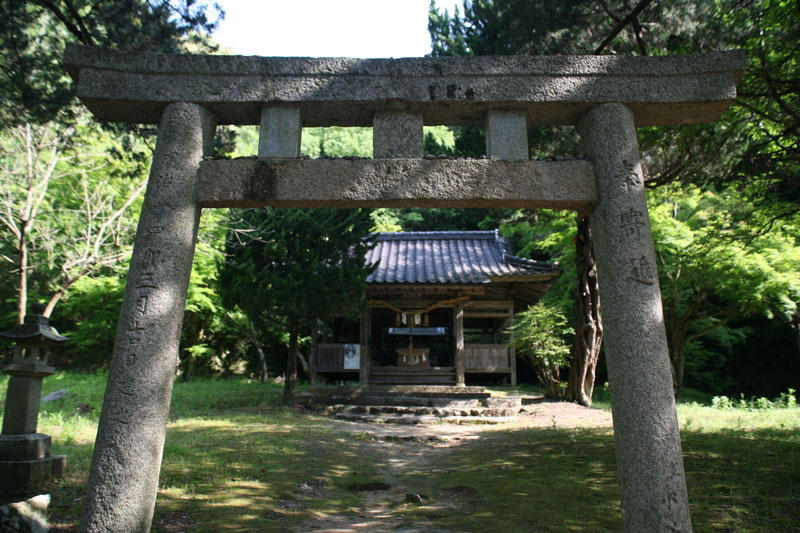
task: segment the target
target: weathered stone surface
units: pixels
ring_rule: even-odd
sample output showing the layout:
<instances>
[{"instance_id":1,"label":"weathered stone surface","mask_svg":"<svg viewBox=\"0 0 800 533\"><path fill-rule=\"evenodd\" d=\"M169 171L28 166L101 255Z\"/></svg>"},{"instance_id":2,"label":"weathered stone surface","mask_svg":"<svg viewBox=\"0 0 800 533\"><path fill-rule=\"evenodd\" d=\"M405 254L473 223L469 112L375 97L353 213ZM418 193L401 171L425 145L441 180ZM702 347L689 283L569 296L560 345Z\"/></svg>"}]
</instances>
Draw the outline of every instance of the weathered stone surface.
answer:
<instances>
[{"instance_id":1,"label":"weathered stone surface","mask_svg":"<svg viewBox=\"0 0 800 533\"><path fill-rule=\"evenodd\" d=\"M199 161L210 147L214 131L214 118L200 106L193 104L173 104L166 108L159 130L159 135L139 224L115 340L104 403L100 418L81 527L82 531L149 532L155 501L184 310L200 212L196 202L196 178Z\"/></svg>"},{"instance_id":2,"label":"weathered stone surface","mask_svg":"<svg viewBox=\"0 0 800 533\"><path fill-rule=\"evenodd\" d=\"M0 489L0 496L4 497L8 494L16 495L20 497L27 497L44 492L52 481L53 459L49 457L41 459L18 461L0 461L0 477L4 480L3 485Z\"/></svg>"},{"instance_id":3,"label":"weathered stone surface","mask_svg":"<svg viewBox=\"0 0 800 533\"><path fill-rule=\"evenodd\" d=\"M283 207L412 207L487 207L579 209L595 202L595 184L591 164L581 160L559 161L520 161L424 159L343 160L273 160L238 159L234 160L203 160L199 173L198 200L202 207L252 207L269 205Z\"/></svg>"},{"instance_id":4,"label":"weathered stone surface","mask_svg":"<svg viewBox=\"0 0 800 533\"><path fill-rule=\"evenodd\" d=\"M36 433L38 422L38 415L41 395L42 377L12 376L9 381L6 397L2 429L2 434L17 434Z\"/></svg>"},{"instance_id":5,"label":"weathered stone surface","mask_svg":"<svg viewBox=\"0 0 800 533\"><path fill-rule=\"evenodd\" d=\"M77 82L78 97L100 118L111 121L157 123L166 103L190 101L205 105L223 123L258 124L264 103L296 104L300 108L305 126L370 126L375 112L400 110L424 115L426 125L481 125L488 110L524 110L529 124L575 124L580 114L600 103L625 102L634 112L637 125L689 124L714 120L735 98L735 77L744 70L744 54L735 52L660 57L564 56L451 57L392 59L302 58L184 55L115 51L103 48L68 45L63 62Z\"/></svg>"},{"instance_id":6,"label":"weathered stone surface","mask_svg":"<svg viewBox=\"0 0 800 533\"><path fill-rule=\"evenodd\" d=\"M302 126L299 108L294 107L290 108L269 106L262 109L261 117L258 156L260 158L295 158L299 156L300 150Z\"/></svg>"},{"instance_id":7,"label":"weathered stone surface","mask_svg":"<svg viewBox=\"0 0 800 533\"><path fill-rule=\"evenodd\" d=\"M7 461L42 459L49 456L51 444L51 437L47 435L39 433L30 433L32 434L0 435L0 460Z\"/></svg>"},{"instance_id":8,"label":"weathered stone surface","mask_svg":"<svg viewBox=\"0 0 800 533\"><path fill-rule=\"evenodd\" d=\"M382 112L376 112L373 121L373 158L419 158L423 156L423 118L421 114L404 112L386 111Z\"/></svg>"},{"instance_id":9,"label":"weathered stone surface","mask_svg":"<svg viewBox=\"0 0 800 533\"><path fill-rule=\"evenodd\" d=\"M623 516L626 531L692 531L681 449L655 256L645 198L642 172L633 114L624 105L608 104L593 109L581 123L582 141L596 168L598 200L591 217L605 329L604 344L609 376Z\"/></svg>"},{"instance_id":10,"label":"weathered stone surface","mask_svg":"<svg viewBox=\"0 0 800 533\"><path fill-rule=\"evenodd\" d=\"M56 401L67 397L69 393L67 389L60 389L60 390L52 392L41 398L41 402L45 402Z\"/></svg>"},{"instance_id":11,"label":"weathered stone surface","mask_svg":"<svg viewBox=\"0 0 800 533\"><path fill-rule=\"evenodd\" d=\"M527 125L525 113L521 111L491 111L487 114L485 131L486 141L486 154L489 158L513 161L527 160L529 156L528 149Z\"/></svg>"},{"instance_id":12,"label":"weathered stone surface","mask_svg":"<svg viewBox=\"0 0 800 533\"><path fill-rule=\"evenodd\" d=\"M63 477L64 466L66 462L66 455L50 456L51 437L47 435L34 433L15 435L0 435L0 500L0 504L4 504L10 501L18 501L48 491L53 479Z\"/></svg>"}]
</instances>

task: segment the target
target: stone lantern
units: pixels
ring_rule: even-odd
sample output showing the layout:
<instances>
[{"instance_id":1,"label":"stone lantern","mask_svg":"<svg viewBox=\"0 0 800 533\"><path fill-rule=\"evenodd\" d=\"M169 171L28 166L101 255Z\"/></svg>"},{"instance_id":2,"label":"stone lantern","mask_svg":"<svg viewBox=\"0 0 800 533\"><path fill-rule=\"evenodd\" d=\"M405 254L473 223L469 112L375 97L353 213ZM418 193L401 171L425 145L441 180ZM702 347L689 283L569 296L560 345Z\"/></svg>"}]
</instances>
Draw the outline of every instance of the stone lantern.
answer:
<instances>
[{"instance_id":1,"label":"stone lantern","mask_svg":"<svg viewBox=\"0 0 800 533\"><path fill-rule=\"evenodd\" d=\"M48 324L48 319L43 316L44 305L34 304L31 309L33 313L26 316L23 324L19 324L4 332L0 336L14 342L12 362L3 368L3 372L11 375L7 391L0 443L0 486L0 504L22 500L45 492L53 477L62 477L66 456L50 456L51 437L37 432L38 415L43 378L53 373L54 369L48 365L47 359L50 345L68 340Z\"/></svg>"}]
</instances>

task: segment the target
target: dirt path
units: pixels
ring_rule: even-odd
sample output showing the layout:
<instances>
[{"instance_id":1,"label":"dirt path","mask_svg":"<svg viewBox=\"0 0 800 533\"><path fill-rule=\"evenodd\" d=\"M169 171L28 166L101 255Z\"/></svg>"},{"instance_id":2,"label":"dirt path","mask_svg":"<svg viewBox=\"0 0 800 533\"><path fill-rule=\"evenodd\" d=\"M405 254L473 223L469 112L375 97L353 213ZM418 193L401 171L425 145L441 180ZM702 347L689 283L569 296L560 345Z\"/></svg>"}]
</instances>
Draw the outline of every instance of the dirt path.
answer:
<instances>
[{"instance_id":1,"label":"dirt path","mask_svg":"<svg viewBox=\"0 0 800 533\"><path fill-rule=\"evenodd\" d=\"M491 425L456 425L452 424L406 425L372 424L331 419L331 424L359 436L367 437L364 442L365 452L376 457L376 465L387 481L385 486L362 487L364 499L357 515L323 516L300 527L296 531L317 531L335 533L364 532L425 532L450 533L439 528L424 524L409 525L399 513L413 506L442 506L446 504L432 502L423 494L407 492L401 480L410 472L428 472L432 475L436 474L430 459L431 453L435 449L456 447L481 438L484 434L526 428L556 428L561 429L611 427L611 413L564 402L542 402L528 406L513 422ZM453 487L454 493L459 489L466 491L470 487Z\"/></svg>"}]
</instances>

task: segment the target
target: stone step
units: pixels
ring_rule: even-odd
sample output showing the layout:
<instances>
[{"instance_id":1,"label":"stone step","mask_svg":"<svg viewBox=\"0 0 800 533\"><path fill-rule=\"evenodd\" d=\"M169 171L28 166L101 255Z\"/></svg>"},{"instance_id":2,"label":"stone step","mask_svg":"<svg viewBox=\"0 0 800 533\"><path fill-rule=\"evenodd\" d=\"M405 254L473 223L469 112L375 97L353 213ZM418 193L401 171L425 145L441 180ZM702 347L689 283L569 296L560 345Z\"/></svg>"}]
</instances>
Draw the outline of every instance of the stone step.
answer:
<instances>
[{"instance_id":1,"label":"stone step","mask_svg":"<svg viewBox=\"0 0 800 533\"><path fill-rule=\"evenodd\" d=\"M456 385L456 373L454 367L375 367L370 369L369 380L371 384L431 384Z\"/></svg>"},{"instance_id":2,"label":"stone step","mask_svg":"<svg viewBox=\"0 0 800 533\"><path fill-rule=\"evenodd\" d=\"M323 388L300 392L297 396L298 403L309 405L343 404L347 403L363 405L405 405L438 407L447 406L472 407L478 402L483 403L490 398L490 394L480 387L422 386L372 386L362 389L348 388L327 389Z\"/></svg>"},{"instance_id":3,"label":"stone step","mask_svg":"<svg viewBox=\"0 0 800 533\"><path fill-rule=\"evenodd\" d=\"M390 385L371 385L363 389L359 389L369 393L398 393L411 394L421 396L429 395L442 396L456 396L460 397L473 395L477 395L481 397L487 397L491 394L486 392L485 388L480 386L457 386L435 385L400 385L396 386Z\"/></svg>"},{"instance_id":4,"label":"stone step","mask_svg":"<svg viewBox=\"0 0 800 533\"><path fill-rule=\"evenodd\" d=\"M370 375L370 383L387 384L415 384L419 383L436 385L437 384L445 385L456 384L456 379L455 375L392 375Z\"/></svg>"},{"instance_id":5,"label":"stone step","mask_svg":"<svg viewBox=\"0 0 800 533\"><path fill-rule=\"evenodd\" d=\"M329 404L374 405L397 406L434 407L471 408L485 405L486 398L467 398L445 397L423 396L408 396L394 395L386 394L388 395L342 396L335 395L328 398L324 403ZM499 407L496 404L491 407Z\"/></svg>"},{"instance_id":6,"label":"stone step","mask_svg":"<svg viewBox=\"0 0 800 533\"><path fill-rule=\"evenodd\" d=\"M456 408L397 406L373 405L348 405L343 404L328 406L324 412L329 415L350 414L385 415L424 416L434 416L439 418L480 416L485 417L506 417L515 416L520 409L504 408L494 408L482 406L476 406L469 408Z\"/></svg>"},{"instance_id":7,"label":"stone step","mask_svg":"<svg viewBox=\"0 0 800 533\"><path fill-rule=\"evenodd\" d=\"M515 396L509 397L490 397L483 400L483 404L487 407L505 409L516 409L517 411L522 407L523 403L522 398Z\"/></svg>"},{"instance_id":8,"label":"stone step","mask_svg":"<svg viewBox=\"0 0 800 533\"><path fill-rule=\"evenodd\" d=\"M456 416L440 417L432 415L384 415L349 413L341 413L334 416L340 419L350 421L377 424L415 425L430 424L440 424L444 423L449 424L498 424L512 421L516 418L512 416L499 417L483 416Z\"/></svg>"}]
</instances>

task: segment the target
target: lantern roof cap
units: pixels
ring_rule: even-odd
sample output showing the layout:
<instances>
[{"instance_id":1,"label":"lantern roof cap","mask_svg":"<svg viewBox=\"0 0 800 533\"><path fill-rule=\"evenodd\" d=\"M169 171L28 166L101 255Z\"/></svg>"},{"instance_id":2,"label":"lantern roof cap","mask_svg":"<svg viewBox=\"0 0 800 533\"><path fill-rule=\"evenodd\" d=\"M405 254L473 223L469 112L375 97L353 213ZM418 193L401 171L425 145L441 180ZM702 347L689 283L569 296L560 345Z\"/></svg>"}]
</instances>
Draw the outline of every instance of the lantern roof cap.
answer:
<instances>
[{"instance_id":1,"label":"lantern roof cap","mask_svg":"<svg viewBox=\"0 0 800 533\"><path fill-rule=\"evenodd\" d=\"M0 337L12 340L19 340L40 338L55 342L64 342L70 339L59 334L55 328L49 325L49 319L43 315L44 307L41 303L34 303L31 307L31 312L26 315L23 324L18 324L7 330L0 333Z\"/></svg>"}]
</instances>

